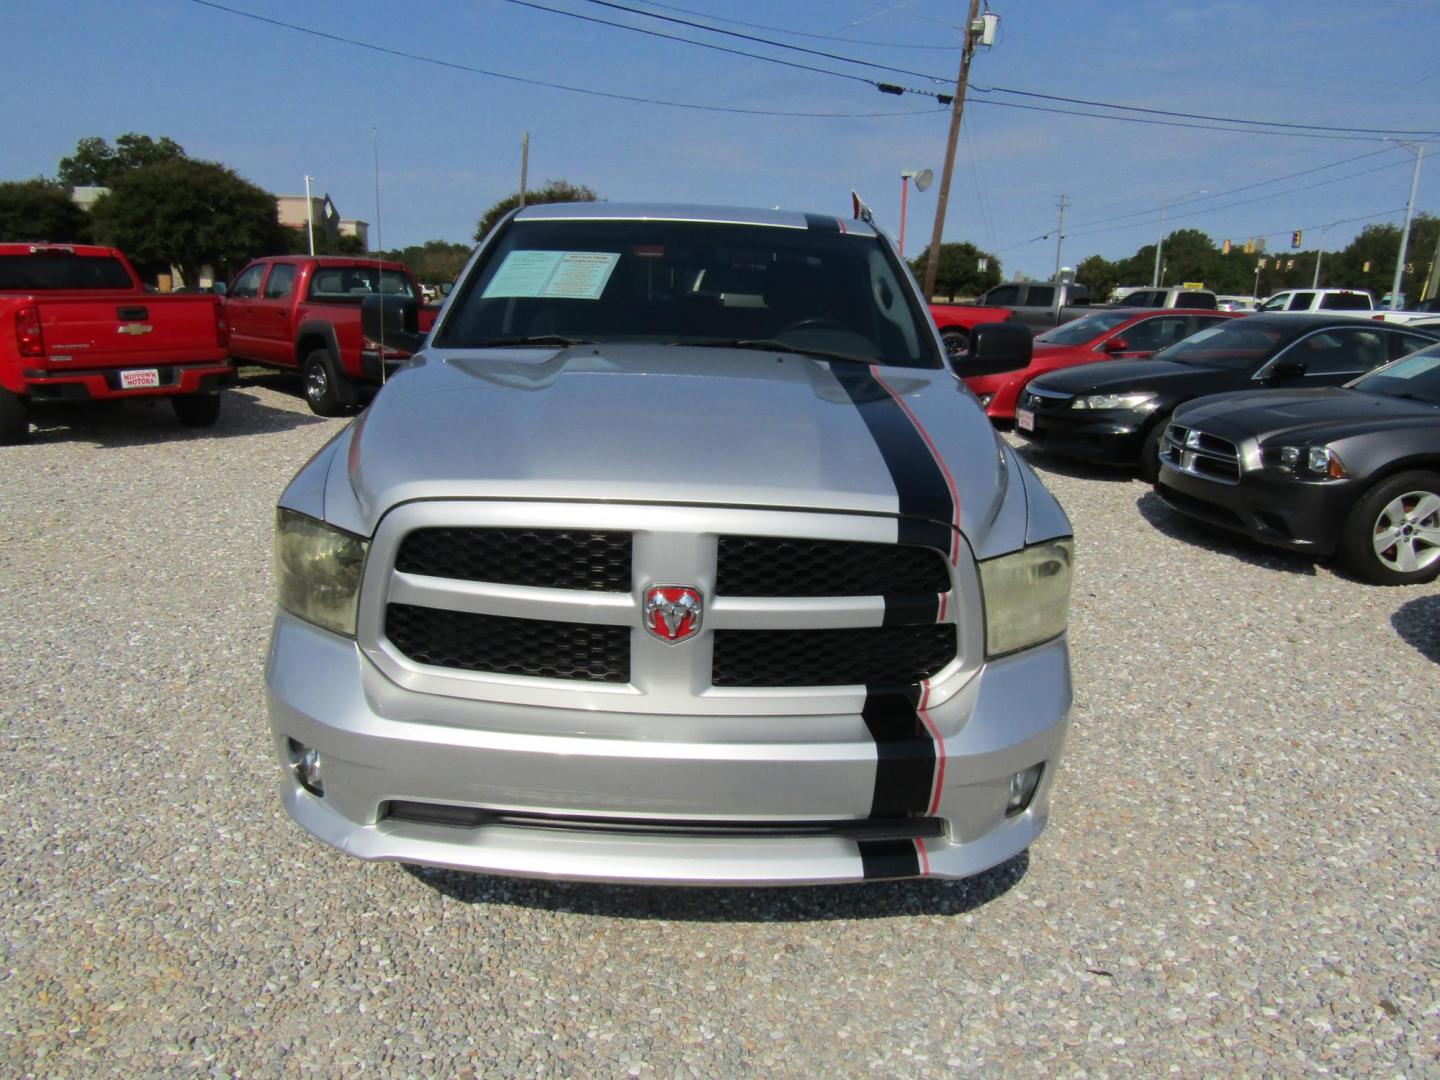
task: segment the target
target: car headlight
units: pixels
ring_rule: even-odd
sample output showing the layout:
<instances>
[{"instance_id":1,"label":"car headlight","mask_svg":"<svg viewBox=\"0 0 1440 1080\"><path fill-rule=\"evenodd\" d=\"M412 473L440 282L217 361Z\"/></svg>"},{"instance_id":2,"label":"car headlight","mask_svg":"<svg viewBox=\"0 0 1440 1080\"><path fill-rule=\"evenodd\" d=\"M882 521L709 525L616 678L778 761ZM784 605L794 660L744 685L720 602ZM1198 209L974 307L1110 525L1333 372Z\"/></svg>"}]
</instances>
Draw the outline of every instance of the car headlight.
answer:
<instances>
[{"instance_id":1,"label":"car headlight","mask_svg":"<svg viewBox=\"0 0 1440 1080\"><path fill-rule=\"evenodd\" d=\"M1281 467L1303 476L1307 475L1337 479L1344 479L1348 474L1342 462L1332 449L1326 446L1299 447L1288 446L1279 448L1279 460Z\"/></svg>"},{"instance_id":2,"label":"car headlight","mask_svg":"<svg viewBox=\"0 0 1440 1080\"><path fill-rule=\"evenodd\" d=\"M1030 647L1060 635L1066 629L1073 562L1074 542L1067 538L1027 547L1017 552L980 563L980 576L985 605L987 657L995 657Z\"/></svg>"},{"instance_id":3,"label":"car headlight","mask_svg":"<svg viewBox=\"0 0 1440 1080\"><path fill-rule=\"evenodd\" d=\"M355 635L360 585L369 542L361 537L297 512L280 508L276 519L276 569L279 606L298 617L326 629L349 636Z\"/></svg>"},{"instance_id":4,"label":"car headlight","mask_svg":"<svg viewBox=\"0 0 1440 1080\"><path fill-rule=\"evenodd\" d=\"M1152 393L1137 392L1120 394L1097 394L1082 396L1073 399L1070 407L1074 409L1108 410L1125 409L1140 411L1150 411L1156 408L1156 394Z\"/></svg>"}]
</instances>

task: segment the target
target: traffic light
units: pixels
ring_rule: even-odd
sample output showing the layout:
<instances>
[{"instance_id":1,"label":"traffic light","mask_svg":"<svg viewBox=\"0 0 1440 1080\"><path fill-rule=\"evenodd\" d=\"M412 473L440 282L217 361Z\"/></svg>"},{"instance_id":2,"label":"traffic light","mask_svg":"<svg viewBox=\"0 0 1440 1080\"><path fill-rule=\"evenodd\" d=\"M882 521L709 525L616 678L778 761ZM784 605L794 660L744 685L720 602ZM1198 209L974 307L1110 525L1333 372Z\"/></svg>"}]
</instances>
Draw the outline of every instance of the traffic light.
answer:
<instances>
[{"instance_id":1,"label":"traffic light","mask_svg":"<svg viewBox=\"0 0 1440 1080\"><path fill-rule=\"evenodd\" d=\"M1253 238L1246 241L1243 249L1245 254L1256 254L1256 246Z\"/></svg>"},{"instance_id":2,"label":"traffic light","mask_svg":"<svg viewBox=\"0 0 1440 1080\"><path fill-rule=\"evenodd\" d=\"M1228 256L1231 251L1231 242L1229 239L1225 239L1222 244L1222 254Z\"/></svg>"},{"instance_id":3,"label":"traffic light","mask_svg":"<svg viewBox=\"0 0 1440 1080\"><path fill-rule=\"evenodd\" d=\"M1298 249L1301 247L1302 239L1302 230L1295 230L1292 234L1292 249Z\"/></svg>"}]
</instances>

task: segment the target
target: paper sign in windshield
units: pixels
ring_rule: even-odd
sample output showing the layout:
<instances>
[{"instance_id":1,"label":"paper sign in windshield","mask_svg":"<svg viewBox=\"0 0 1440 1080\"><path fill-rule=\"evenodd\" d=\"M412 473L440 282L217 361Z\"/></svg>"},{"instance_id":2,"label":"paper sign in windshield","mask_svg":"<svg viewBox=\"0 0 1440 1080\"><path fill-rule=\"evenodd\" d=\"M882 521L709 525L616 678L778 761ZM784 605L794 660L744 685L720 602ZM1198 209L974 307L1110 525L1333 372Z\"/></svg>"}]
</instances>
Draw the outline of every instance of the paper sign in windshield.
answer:
<instances>
[{"instance_id":1,"label":"paper sign in windshield","mask_svg":"<svg viewBox=\"0 0 1440 1080\"><path fill-rule=\"evenodd\" d=\"M571 252L530 250L510 252L482 294L483 298L515 297L540 298L599 299L619 259L619 254L602 252Z\"/></svg>"}]
</instances>

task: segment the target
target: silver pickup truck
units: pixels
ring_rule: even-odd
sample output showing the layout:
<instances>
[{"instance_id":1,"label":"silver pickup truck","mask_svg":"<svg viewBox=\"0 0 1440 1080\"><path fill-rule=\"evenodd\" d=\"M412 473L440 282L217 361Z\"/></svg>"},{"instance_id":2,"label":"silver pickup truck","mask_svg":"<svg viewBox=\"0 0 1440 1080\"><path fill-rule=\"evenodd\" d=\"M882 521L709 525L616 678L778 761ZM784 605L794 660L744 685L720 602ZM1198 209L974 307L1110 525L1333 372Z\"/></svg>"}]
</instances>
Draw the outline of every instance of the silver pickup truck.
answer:
<instances>
[{"instance_id":1,"label":"silver pickup truck","mask_svg":"<svg viewBox=\"0 0 1440 1080\"><path fill-rule=\"evenodd\" d=\"M303 467L281 497L277 520L278 609L266 669L268 708L286 810L318 838L356 856L534 877L690 884L773 884L975 874L1024 850L1044 828L1072 699L1066 624L1073 552L1070 525L1059 505L994 431L957 375L1020 368L1031 355L1028 331L1008 324L978 327L970 351L949 361L914 283L890 242L867 223L792 212L594 203L527 207L493 230L460 277L430 334L417 334L415 301L377 295L366 303L369 338L416 353L358 418Z\"/></svg>"}]
</instances>

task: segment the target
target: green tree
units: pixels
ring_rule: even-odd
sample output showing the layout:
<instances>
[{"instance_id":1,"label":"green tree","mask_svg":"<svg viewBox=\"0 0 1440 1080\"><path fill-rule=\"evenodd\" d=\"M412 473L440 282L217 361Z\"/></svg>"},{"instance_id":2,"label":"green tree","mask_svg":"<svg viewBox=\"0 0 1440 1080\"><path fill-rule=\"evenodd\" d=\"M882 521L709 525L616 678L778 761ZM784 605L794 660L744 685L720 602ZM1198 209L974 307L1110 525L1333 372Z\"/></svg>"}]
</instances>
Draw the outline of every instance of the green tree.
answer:
<instances>
[{"instance_id":1,"label":"green tree","mask_svg":"<svg viewBox=\"0 0 1440 1080\"><path fill-rule=\"evenodd\" d=\"M332 242L322 228L315 231L315 255L336 255L359 256L368 254L366 247L358 236L350 235L340 235ZM282 226L283 241L276 252L288 254L308 254L310 249L307 226Z\"/></svg>"},{"instance_id":2,"label":"green tree","mask_svg":"<svg viewBox=\"0 0 1440 1080\"><path fill-rule=\"evenodd\" d=\"M113 149L104 138L90 137L79 140L74 154L61 159L58 169L59 180L70 189L79 186L112 186L118 178L138 168L186 157L184 149L166 136L156 140L147 135L127 133L118 137Z\"/></svg>"},{"instance_id":3,"label":"green tree","mask_svg":"<svg viewBox=\"0 0 1440 1080\"><path fill-rule=\"evenodd\" d=\"M87 241L90 236L90 223L87 214L74 203L62 185L43 179L0 183L0 242L45 241L57 243Z\"/></svg>"},{"instance_id":4,"label":"green tree","mask_svg":"<svg viewBox=\"0 0 1440 1080\"><path fill-rule=\"evenodd\" d=\"M1093 303L1104 303L1116 285L1122 284L1118 264L1110 261L1099 255L1091 255L1076 265L1075 279L1079 283L1088 286Z\"/></svg>"},{"instance_id":5,"label":"green tree","mask_svg":"<svg viewBox=\"0 0 1440 1080\"><path fill-rule=\"evenodd\" d=\"M597 201L601 197L585 185L576 185L564 180L549 180L543 187L526 191L525 201L527 205L567 202L580 202ZM474 236L476 242L481 241L494 225L509 212L519 206L520 195L518 190L491 206L479 220Z\"/></svg>"},{"instance_id":6,"label":"green tree","mask_svg":"<svg viewBox=\"0 0 1440 1080\"><path fill-rule=\"evenodd\" d=\"M413 245L384 253L385 258L405 263L419 281L429 284L436 284L454 281L474 250L468 245L440 240L431 240L419 245Z\"/></svg>"},{"instance_id":7,"label":"green tree","mask_svg":"<svg viewBox=\"0 0 1440 1080\"><path fill-rule=\"evenodd\" d=\"M967 241L940 244L935 287L936 295L951 298L976 296L1003 281L1001 264L998 258ZM909 263L918 280L922 280L928 256L928 246ZM987 261L983 271L979 267L981 258Z\"/></svg>"},{"instance_id":8,"label":"green tree","mask_svg":"<svg viewBox=\"0 0 1440 1080\"><path fill-rule=\"evenodd\" d=\"M111 192L97 202L91 215L95 237L124 250L135 262L148 267L172 265L180 270L188 284L198 281L202 265L210 264L221 276L253 256L285 250L274 196L219 164L182 158L140 167L115 179Z\"/></svg>"}]
</instances>

